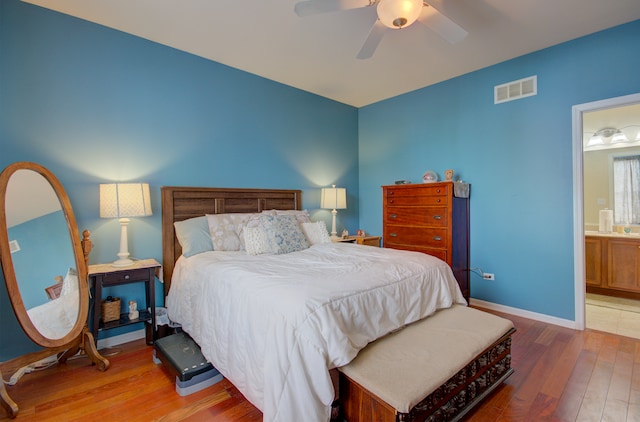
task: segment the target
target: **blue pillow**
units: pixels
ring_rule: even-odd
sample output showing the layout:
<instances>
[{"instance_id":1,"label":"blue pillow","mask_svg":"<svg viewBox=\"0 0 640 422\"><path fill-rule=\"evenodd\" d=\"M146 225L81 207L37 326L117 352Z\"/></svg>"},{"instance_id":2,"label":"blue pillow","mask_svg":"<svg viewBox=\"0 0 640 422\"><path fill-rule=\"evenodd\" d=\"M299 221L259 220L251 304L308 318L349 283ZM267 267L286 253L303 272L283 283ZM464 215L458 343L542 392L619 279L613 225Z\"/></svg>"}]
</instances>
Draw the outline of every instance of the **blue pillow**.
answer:
<instances>
[{"instance_id":1,"label":"blue pillow","mask_svg":"<svg viewBox=\"0 0 640 422\"><path fill-rule=\"evenodd\" d=\"M278 254L284 254L305 249L309 247L308 241L301 229L296 216L290 215L268 215L264 214L260 216L260 224L264 231L267 245L268 245L271 253Z\"/></svg>"},{"instance_id":2,"label":"blue pillow","mask_svg":"<svg viewBox=\"0 0 640 422\"><path fill-rule=\"evenodd\" d=\"M213 246L209 230L208 222L206 216L201 216L173 223L178 241L182 248L182 256L189 257L204 252L213 250Z\"/></svg>"}]
</instances>

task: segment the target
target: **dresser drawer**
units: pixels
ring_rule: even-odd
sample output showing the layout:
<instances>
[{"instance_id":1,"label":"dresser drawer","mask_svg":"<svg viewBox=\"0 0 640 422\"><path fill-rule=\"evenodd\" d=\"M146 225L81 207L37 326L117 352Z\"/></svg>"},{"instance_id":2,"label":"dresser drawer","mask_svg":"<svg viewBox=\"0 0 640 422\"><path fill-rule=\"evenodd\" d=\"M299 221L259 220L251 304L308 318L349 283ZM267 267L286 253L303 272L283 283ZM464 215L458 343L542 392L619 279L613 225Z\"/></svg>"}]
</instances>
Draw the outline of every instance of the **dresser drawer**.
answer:
<instances>
[{"instance_id":1,"label":"dresser drawer","mask_svg":"<svg viewBox=\"0 0 640 422\"><path fill-rule=\"evenodd\" d=\"M448 230L443 228L415 227L389 225L385 226L384 241L385 246L389 244L404 245L413 245L422 247L443 248L447 248Z\"/></svg>"},{"instance_id":2,"label":"dresser drawer","mask_svg":"<svg viewBox=\"0 0 640 422\"><path fill-rule=\"evenodd\" d=\"M425 253L440 259L450 264L449 257L447 249L438 249L434 248L422 247L414 245L405 245L385 244L385 247L389 247L389 248L405 250L418 252Z\"/></svg>"},{"instance_id":3,"label":"dresser drawer","mask_svg":"<svg viewBox=\"0 0 640 422\"><path fill-rule=\"evenodd\" d=\"M449 204L449 196L421 196L417 197L403 196L392 197L394 196L388 196L385 200L387 206L422 206L441 205L445 205L445 206Z\"/></svg>"},{"instance_id":4,"label":"dresser drawer","mask_svg":"<svg viewBox=\"0 0 640 422\"><path fill-rule=\"evenodd\" d=\"M413 198L425 196L448 196L451 189L451 184L439 184L435 185L423 184L412 186L403 185L396 187L386 187L384 191L387 198L394 197L411 197Z\"/></svg>"},{"instance_id":5,"label":"dresser drawer","mask_svg":"<svg viewBox=\"0 0 640 422\"><path fill-rule=\"evenodd\" d=\"M436 227L448 227L449 221L449 214L447 206L417 207L404 207L390 206L385 209L384 223L394 225L410 225Z\"/></svg>"},{"instance_id":6,"label":"dresser drawer","mask_svg":"<svg viewBox=\"0 0 640 422\"><path fill-rule=\"evenodd\" d=\"M142 269L137 269L125 270L112 273L105 274L102 282L104 286L106 286L113 282L119 283L126 282L131 282L139 280L142 281L149 279L149 269L144 268Z\"/></svg>"}]
</instances>

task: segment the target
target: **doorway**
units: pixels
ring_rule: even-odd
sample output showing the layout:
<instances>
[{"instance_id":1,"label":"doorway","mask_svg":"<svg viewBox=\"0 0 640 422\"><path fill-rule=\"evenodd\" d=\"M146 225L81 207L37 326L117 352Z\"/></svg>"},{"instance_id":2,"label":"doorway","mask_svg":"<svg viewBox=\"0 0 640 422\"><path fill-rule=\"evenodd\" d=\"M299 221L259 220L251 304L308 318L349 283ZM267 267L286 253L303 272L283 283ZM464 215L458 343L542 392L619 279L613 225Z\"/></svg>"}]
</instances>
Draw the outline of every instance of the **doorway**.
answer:
<instances>
[{"instance_id":1,"label":"doorway","mask_svg":"<svg viewBox=\"0 0 640 422\"><path fill-rule=\"evenodd\" d=\"M585 192L585 179L589 170L594 164L590 161L586 162L590 168L585 168L585 133L589 132L587 137L605 127L623 127L623 123L613 122L614 110L640 104L640 93L626 96L573 106L573 141L574 185L574 254L576 329L592 328L625 335L624 328L626 322L622 324L623 330L619 330L621 318L627 320L630 315L637 317L640 325L640 303L633 301L629 302L603 296L594 297L586 294L585 247L585 236L588 232L597 234L599 221L597 216L598 208L612 207L610 193ZM635 310L636 314L627 314ZM635 119L637 124L640 116ZM612 154L603 153L611 157Z\"/></svg>"}]
</instances>

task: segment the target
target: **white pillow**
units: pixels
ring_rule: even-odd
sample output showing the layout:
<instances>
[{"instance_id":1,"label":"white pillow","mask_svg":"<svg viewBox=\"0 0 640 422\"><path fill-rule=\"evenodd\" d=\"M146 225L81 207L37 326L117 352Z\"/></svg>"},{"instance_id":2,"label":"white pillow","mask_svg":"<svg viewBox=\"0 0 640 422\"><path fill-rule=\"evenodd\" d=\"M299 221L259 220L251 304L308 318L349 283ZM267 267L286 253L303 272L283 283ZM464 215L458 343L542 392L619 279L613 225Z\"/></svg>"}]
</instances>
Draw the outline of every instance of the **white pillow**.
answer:
<instances>
[{"instance_id":1,"label":"white pillow","mask_svg":"<svg viewBox=\"0 0 640 422\"><path fill-rule=\"evenodd\" d=\"M265 232L262 227L246 227L243 229L245 249L248 255L258 255L267 253L271 252L266 236Z\"/></svg>"},{"instance_id":2,"label":"white pillow","mask_svg":"<svg viewBox=\"0 0 640 422\"><path fill-rule=\"evenodd\" d=\"M60 296L64 296L70 294L78 294L79 288L79 283L77 273L74 268L69 268L63 280L63 284L60 292Z\"/></svg>"},{"instance_id":3,"label":"white pillow","mask_svg":"<svg viewBox=\"0 0 640 422\"><path fill-rule=\"evenodd\" d=\"M331 240L325 224L322 220L317 222L301 223L302 230L310 244L313 245L323 243L331 243Z\"/></svg>"}]
</instances>

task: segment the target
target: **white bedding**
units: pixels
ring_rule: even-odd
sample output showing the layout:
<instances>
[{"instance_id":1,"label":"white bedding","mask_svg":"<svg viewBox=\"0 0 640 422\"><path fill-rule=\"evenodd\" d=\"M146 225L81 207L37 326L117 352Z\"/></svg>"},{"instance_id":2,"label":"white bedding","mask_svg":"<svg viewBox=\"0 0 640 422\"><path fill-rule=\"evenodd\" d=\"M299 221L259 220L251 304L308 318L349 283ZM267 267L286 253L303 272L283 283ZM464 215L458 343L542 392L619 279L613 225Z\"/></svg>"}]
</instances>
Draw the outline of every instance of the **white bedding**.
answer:
<instances>
[{"instance_id":1,"label":"white bedding","mask_svg":"<svg viewBox=\"0 0 640 422\"><path fill-rule=\"evenodd\" d=\"M75 292L75 294L62 295L55 299L29 309L27 312L35 328L45 337L51 339L60 339L70 332L77 320L79 309L79 293Z\"/></svg>"},{"instance_id":2,"label":"white bedding","mask_svg":"<svg viewBox=\"0 0 640 422\"><path fill-rule=\"evenodd\" d=\"M183 327L201 347L204 356L257 407L262 410L265 421L328 421L334 394L328 370L348 363L368 343L400 327L430 315L438 309L450 307L454 303L466 304L449 266L441 260L425 254L341 243L322 243L302 251L281 255L248 255L244 252L208 252L177 260L167 301L169 317Z\"/></svg>"}]
</instances>

